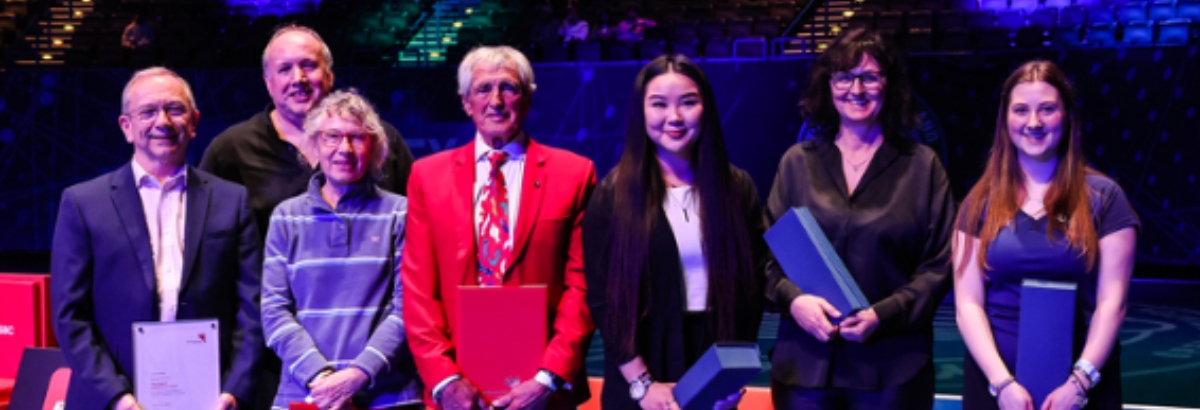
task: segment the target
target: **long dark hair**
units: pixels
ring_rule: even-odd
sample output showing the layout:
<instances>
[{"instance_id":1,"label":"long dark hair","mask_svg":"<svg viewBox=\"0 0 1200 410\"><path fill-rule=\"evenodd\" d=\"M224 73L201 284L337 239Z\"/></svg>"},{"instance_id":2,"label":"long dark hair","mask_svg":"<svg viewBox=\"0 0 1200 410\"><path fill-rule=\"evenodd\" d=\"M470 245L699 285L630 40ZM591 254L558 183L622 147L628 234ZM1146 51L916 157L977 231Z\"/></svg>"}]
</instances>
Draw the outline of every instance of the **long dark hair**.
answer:
<instances>
[{"instance_id":1,"label":"long dark hair","mask_svg":"<svg viewBox=\"0 0 1200 410\"><path fill-rule=\"evenodd\" d=\"M683 55L664 55L653 60L638 73L630 104L623 155L614 170L614 210L609 261L609 293L605 296L609 311L604 331L606 341L626 353L635 353L637 321L649 313L645 300L656 293L651 280L644 280L648 274L682 275L682 272L649 272L649 238L652 227L659 223L668 223L659 217L666 192L666 186L657 156L656 146L647 136L644 103L647 84L660 75L671 72L683 75L694 81L700 91L703 107L700 133L695 141L690 160L694 173L694 189L700 203L702 245L707 261L709 288L708 299L712 308L717 340L737 339L738 317L751 317L758 304L746 302L758 296L754 288L755 280L747 280L746 275L752 275L754 266L748 228L743 211L747 205L735 190L734 175L728 158L712 87L700 67Z\"/></svg>"},{"instance_id":2,"label":"long dark hair","mask_svg":"<svg viewBox=\"0 0 1200 410\"><path fill-rule=\"evenodd\" d=\"M1021 83L1044 82L1057 89L1064 117L1061 140L1056 151L1058 162L1043 203L1048 220L1047 234L1059 233L1065 236L1069 244L1085 258L1089 271L1093 267L1098 255L1098 240L1091 214L1090 189L1086 182L1086 175L1096 172L1087 166L1082 144L1075 94L1065 74L1054 63L1043 60L1035 60L1023 64L1010 75L1003 86L991 151L983 174L965 199L958 215L960 226L974 227L982 225L978 235L980 242L977 259L981 268L987 270L986 251L1001 229L1014 219L1024 197L1023 172L1018 161L1018 152L1010 137L1007 121L1013 89ZM973 251L968 247L956 263L965 267L967 255Z\"/></svg>"},{"instance_id":3,"label":"long dark hair","mask_svg":"<svg viewBox=\"0 0 1200 410\"><path fill-rule=\"evenodd\" d=\"M814 64L810 72L808 88L804 92L800 103L802 117L819 130L836 132L840 122L840 116L833 102L832 92L829 82L833 72L851 70L862 62L864 55L870 55L880 66L885 80L883 105L878 117L885 136L906 132L913 128L917 122L913 99L913 94L904 62L897 49L873 31L863 28L855 28L847 31L835 40Z\"/></svg>"}]
</instances>

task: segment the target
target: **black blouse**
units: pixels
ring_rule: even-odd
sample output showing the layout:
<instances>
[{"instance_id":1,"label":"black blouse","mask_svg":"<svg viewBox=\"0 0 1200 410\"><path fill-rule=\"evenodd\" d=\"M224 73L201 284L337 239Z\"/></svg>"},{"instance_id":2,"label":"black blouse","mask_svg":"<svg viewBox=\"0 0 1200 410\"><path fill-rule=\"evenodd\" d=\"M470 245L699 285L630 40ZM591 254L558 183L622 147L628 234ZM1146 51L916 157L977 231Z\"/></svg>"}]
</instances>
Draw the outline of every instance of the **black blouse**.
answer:
<instances>
[{"instance_id":1,"label":"black blouse","mask_svg":"<svg viewBox=\"0 0 1200 410\"><path fill-rule=\"evenodd\" d=\"M901 385L932 361L932 318L951 285L950 246L956 209L944 168L931 148L901 137L887 137L876 153L852 195L847 193L840 151L829 137L820 137L792 146L781 161L768 201L769 224L794 207L808 207L879 317L880 325L864 344L837 339L824 344L802 330L788 314L790 302L803 293L774 263L768 270L767 299L783 313L773 359L772 379L789 386L872 389Z\"/></svg>"},{"instance_id":2,"label":"black blouse","mask_svg":"<svg viewBox=\"0 0 1200 410\"><path fill-rule=\"evenodd\" d=\"M708 328L697 333L700 340L685 340L684 318L685 298L683 278L684 272L674 234L660 206L658 215L652 223L649 241L649 270L644 277L643 288L654 289L654 293L644 299L646 315L639 319L635 346L655 381L676 382L692 364L685 357L685 350L695 345L708 346L715 342L715 325L712 315L705 315ZM609 247L612 242L609 226L614 212L629 212L613 209L615 189L612 172L596 187L582 222L585 270L588 285L587 300L594 321L602 336L606 325ZM762 205L755 184L744 171L733 167L734 195L739 195L745 205L742 210L751 238L728 238L727 241L750 240L755 262L755 271L743 273L745 278L756 281L755 288L760 290L765 281L764 272L769 256L763 235L765 230ZM629 386L617 367L632 360L635 356L619 352L607 340L604 344L605 380L601 401L605 409L639 409L638 405L629 398ZM754 317L738 318L737 341L757 342L764 300L757 298L738 303L751 304L750 311L757 312ZM708 301L712 301L712 292L721 291L710 286Z\"/></svg>"}]
</instances>

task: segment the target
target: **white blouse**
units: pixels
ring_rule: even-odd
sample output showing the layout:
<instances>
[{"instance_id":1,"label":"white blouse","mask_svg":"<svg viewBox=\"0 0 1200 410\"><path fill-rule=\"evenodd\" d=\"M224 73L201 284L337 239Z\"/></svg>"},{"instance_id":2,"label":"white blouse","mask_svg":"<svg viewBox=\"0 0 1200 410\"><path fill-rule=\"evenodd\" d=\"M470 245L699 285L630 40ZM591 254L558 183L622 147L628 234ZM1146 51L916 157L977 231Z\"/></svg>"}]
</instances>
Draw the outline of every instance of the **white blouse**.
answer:
<instances>
[{"instance_id":1,"label":"white blouse","mask_svg":"<svg viewBox=\"0 0 1200 410\"><path fill-rule=\"evenodd\" d=\"M699 215L699 203L691 186L669 187L663 202L663 206L675 238L683 271L686 311L699 312L707 310L707 302L708 284L706 259L703 248L702 233Z\"/></svg>"}]
</instances>

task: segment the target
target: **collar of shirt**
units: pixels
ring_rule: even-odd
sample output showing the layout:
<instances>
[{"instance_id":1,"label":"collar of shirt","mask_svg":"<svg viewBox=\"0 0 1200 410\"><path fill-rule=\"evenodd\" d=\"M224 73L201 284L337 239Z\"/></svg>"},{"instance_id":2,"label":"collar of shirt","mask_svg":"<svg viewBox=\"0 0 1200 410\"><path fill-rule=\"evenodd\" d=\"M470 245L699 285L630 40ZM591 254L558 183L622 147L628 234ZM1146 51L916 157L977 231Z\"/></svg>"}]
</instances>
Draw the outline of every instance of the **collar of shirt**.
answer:
<instances>
[{"instance_id":1,"label":"collar of shirt","mask_svg":"<svg viewBox=\"0 0 1200 410\"><path fill-rule=\"evenodd\" d=\"M508 158L505 162L519 161L523 161L526 153L528 139L523 131L519 131L516 137L499 149L501 151L508 152ZM475 137L474 152L477 163L482 162L486 162L490 153L494 150L488 142L477 132Z\"/></svg>"},{"instance_id":2,"label":"collar of shirt","mask_svg":"<svg viewBox=\"0 0 1200 410\"><path fill-rule=\"evenodd\" d=\"M187 166L182 166L177 170L160 185L157 178L149 174L136 160L132 160L132 170L135 182L139 188L148 187L166 189L171 189L178 187L185 190L186 184Z\"/></svg>"},{"instance_id":3,"label":"collar of shirt","mask_svg":"<svg viewBox=\"0 0 1200 410\"><path fill-rule=\"evenodd\" d=\"M375 183L370 177L365 177L357 183L351 186L351 189L343 196L339 200L338 208L344 213L349 212L354 212L354 204L362 204L367 199L372 197L379 196ZM338 210L328 205L321 192L321 188L326 182L326 178L323 172L317 170L310 179L307 191L307 195L310 203L316 208L322 209L335 214Z\"/></svg>"}]
</instances>

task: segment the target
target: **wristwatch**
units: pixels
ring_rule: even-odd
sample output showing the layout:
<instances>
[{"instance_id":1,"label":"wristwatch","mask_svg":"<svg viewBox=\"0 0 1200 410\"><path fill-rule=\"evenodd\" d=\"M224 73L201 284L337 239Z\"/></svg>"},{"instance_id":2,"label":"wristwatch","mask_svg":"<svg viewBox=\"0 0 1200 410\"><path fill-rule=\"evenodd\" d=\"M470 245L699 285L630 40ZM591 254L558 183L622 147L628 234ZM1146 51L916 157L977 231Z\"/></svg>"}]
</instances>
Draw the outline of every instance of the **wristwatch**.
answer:
<instances>
[{"instance_id":1,"label":"wristwatch","mask_svg":"<svg viewBox=\"0 0 1200 410\"><path fill-rule=\"evenodd\" d=\"M1015 378L1010 376L1004 380L995 385L990 385L989 383L988 389L989 393L995 398L998 398L1003 389L1015 382Z\"/></svg>"},{"instance_id":2,"label":"wristwatch","mask_svg":"<svg viewBox=\"0 0 1200 410\"><path fill-rule=\"evenodd\" d=\"M635 402L639 402L644 398L647 393L649 386L653 383L648 372L642 372L637 378L630 382L630 396Z\"/></svg>"}]
</instances>

